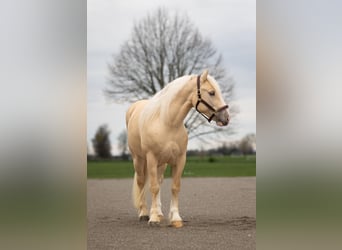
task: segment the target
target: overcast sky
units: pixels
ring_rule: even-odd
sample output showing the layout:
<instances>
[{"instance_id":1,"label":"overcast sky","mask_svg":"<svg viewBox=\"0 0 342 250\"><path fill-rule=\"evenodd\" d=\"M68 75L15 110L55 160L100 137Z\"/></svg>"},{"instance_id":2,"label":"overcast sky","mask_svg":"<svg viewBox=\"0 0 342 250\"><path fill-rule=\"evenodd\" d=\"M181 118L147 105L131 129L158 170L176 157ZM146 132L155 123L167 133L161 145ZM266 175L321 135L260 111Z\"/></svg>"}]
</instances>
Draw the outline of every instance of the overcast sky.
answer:
<instances>
[{"instance_id":1,"label":"overcast sky","mask_svg":"<svg viewBox=\"0 0 342 250\"><path fill-rule=\"evenodd\" d=\"M189 17L197 27L203 36L210 38L215 48L223 55L224 65L228 73L233 76L236 84L234 92L234 101L226 100L229 105L236 104L239 108L239 114L234 118L236 122L236 134L227 137L228 142L241 138L246 134L256 132L256 49L256 5L255 0L213 0L209 1L199 0L149 0L145 1L131 0L88 0L87 11L87 55L88 65L87 69L88 85L87 140L90 152L92 152L92 146L91 141L98 127L103 124L108 124L111 131L112 153L119 154L116 147L118 134L125 129L125 112L130 104L114 104L105 100L103 93L109 75L107 65L113 54L118 53L123 42L129 38L134 23L145 17L148 12L152 12L159 7L165 7L172 11L187 13ZM189 141L189 148L199 148L203 146L200 141ZM215 146L214 142L208 146Z\"/></svg>"}]
</instances>

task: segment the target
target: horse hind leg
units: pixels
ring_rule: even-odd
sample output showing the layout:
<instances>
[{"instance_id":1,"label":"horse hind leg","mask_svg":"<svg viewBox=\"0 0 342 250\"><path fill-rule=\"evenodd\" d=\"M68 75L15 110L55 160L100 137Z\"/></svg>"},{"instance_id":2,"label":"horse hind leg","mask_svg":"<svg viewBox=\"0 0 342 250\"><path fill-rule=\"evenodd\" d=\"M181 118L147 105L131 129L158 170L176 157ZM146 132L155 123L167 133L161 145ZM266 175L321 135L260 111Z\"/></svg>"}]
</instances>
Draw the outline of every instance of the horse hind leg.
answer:
<instances>
[{"instance_id":1,"label":"horse hind leg","mask_svg":"<svg viewBox=\"0 0 342 250\"><path fill-rule=\"evenodd\" d=\"M139 220L142 221L148 221L149 219L146 201L145 194L145 186L147 177L146 172L146 166L145 162L141 159L137 158L133 160L134 162L135 173L134 176L132 192L132 196L134 205L138 210Z\"/></svg>"}]
</instances>

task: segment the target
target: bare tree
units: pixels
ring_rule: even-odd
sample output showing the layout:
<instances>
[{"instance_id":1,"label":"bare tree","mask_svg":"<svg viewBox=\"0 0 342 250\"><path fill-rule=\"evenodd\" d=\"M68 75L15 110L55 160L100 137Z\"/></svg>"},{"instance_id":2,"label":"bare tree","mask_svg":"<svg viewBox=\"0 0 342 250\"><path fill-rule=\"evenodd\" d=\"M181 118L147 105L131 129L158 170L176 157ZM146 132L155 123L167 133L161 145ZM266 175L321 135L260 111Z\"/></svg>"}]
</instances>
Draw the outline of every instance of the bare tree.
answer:
<instances>
[{"instance_id":1,"label":"bare tree","mask_svg":"<svg viewBox=\"0 0 342 250\"><path fill-rule=\"evenodd\" d=\"M248 134L242 138L239 145L240 151L245 155L250 154L254 154L256 151L256 135L254 134Z\"/></svg>"},{"instance_id":2,"label":"bare tree","mask_svg":"<svg viewBox=\"0 0 342 250\"><path fill-rule=\"evenodd\" d=\"M109 136L110 132L107 127L107 125L103 125L99 127L96 133L94 139L93 137L92 142L95 154L99 157L104 158L110 158L111 156L111 145Z\"/></svg>"},{"instance_id":3,"label":"bare tree","mask_svg":"<svg viewBox=\"0 0 342 250\"><path fill-rule=\"evenodd\" d=\"M216 50L209 39L203 37L195 26L189 19L187 15L171 14L165 9L160 8L134 25L131 37L123 44L119 53L113 56L113 62L108 65L110 73L109 83L105 93L116 102L131 102L142 99L147 99L163 88L166 84L179 77L184 75L199 74L205 69L209 69L210 74L220 83L223 94L226 99L231 96L233 88L233 82L232 78L228 78L222 65L222 57ZM209 134L221 130L207 124L205 120L192 111L186 119L185 123L190 135L190 139L200 135Z\"/></svg>"},{"instance_id":4,"label":"bare tree","mask_svg":"<svg viewBox=\"0 0 342 250\"><path fill-rule=\"evenodd\" d=\"M117 139L118 139L118 149L120 150L122 158L125 159L129 158L128 157L128 147L127 134L126 130L123 130L119 135Z\"/></svg>"}]
</instances>

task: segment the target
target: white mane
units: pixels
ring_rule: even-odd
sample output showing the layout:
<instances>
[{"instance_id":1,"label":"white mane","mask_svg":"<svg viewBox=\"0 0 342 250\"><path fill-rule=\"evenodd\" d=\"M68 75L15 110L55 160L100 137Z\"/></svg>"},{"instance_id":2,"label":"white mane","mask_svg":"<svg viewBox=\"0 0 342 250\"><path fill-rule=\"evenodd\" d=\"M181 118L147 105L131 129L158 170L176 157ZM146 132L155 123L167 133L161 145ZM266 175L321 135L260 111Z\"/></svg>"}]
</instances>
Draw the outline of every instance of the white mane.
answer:
<instances>
[{"instance_id":1,"label":"white mane","mask_svg":"<svg viewBox=\"0 0 342 250\"><path fill-rule=\"evenodd\" d=\"M149 103L146 106L142 115L142 120L147 121L153 119L156 115L160 115L162 120L165 116L167 116L170 104L173 99L176 95L192 77L191 75L186 75L188 76L184 76L180 77L169 83L161 90L154 95L154 96L149 99Z\"/></svg>"}]
</instances>

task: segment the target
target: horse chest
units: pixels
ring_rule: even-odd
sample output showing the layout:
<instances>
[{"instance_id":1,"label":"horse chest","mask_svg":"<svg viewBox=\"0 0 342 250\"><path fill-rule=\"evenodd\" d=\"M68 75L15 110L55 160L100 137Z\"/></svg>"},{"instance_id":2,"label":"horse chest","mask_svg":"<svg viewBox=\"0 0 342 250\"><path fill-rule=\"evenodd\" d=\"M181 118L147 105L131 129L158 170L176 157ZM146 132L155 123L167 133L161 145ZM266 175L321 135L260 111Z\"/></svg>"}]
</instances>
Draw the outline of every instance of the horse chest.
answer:
<instances>
[{"instance_id":1,"label":"horse chest","mask_svg":"<svg viewBox=\"0 0 342 250\"><path fill-rule=\"evenodd\" d=\"M187 144L187 135L186 131L176 131L164 129L149 129L148 130L142 141L143 141L144 146L148 151L152 151L158 158L160 163L169 163L171 164L176 161L180 156L186 152Z\"/></svg>"},{"instance_id":2,"label":"horse chest","mask_svg":"<svg viewBox=\"0 0 342 250\"><path fill-rule=\"evenodd\" d=\"M179 157L182 153L183 151L181 147L176 143L172 141L170 142L168 142L158 151L156 153L161 164L166 163L172 164L176 162Z\"/></svg>"}]
</instances>

